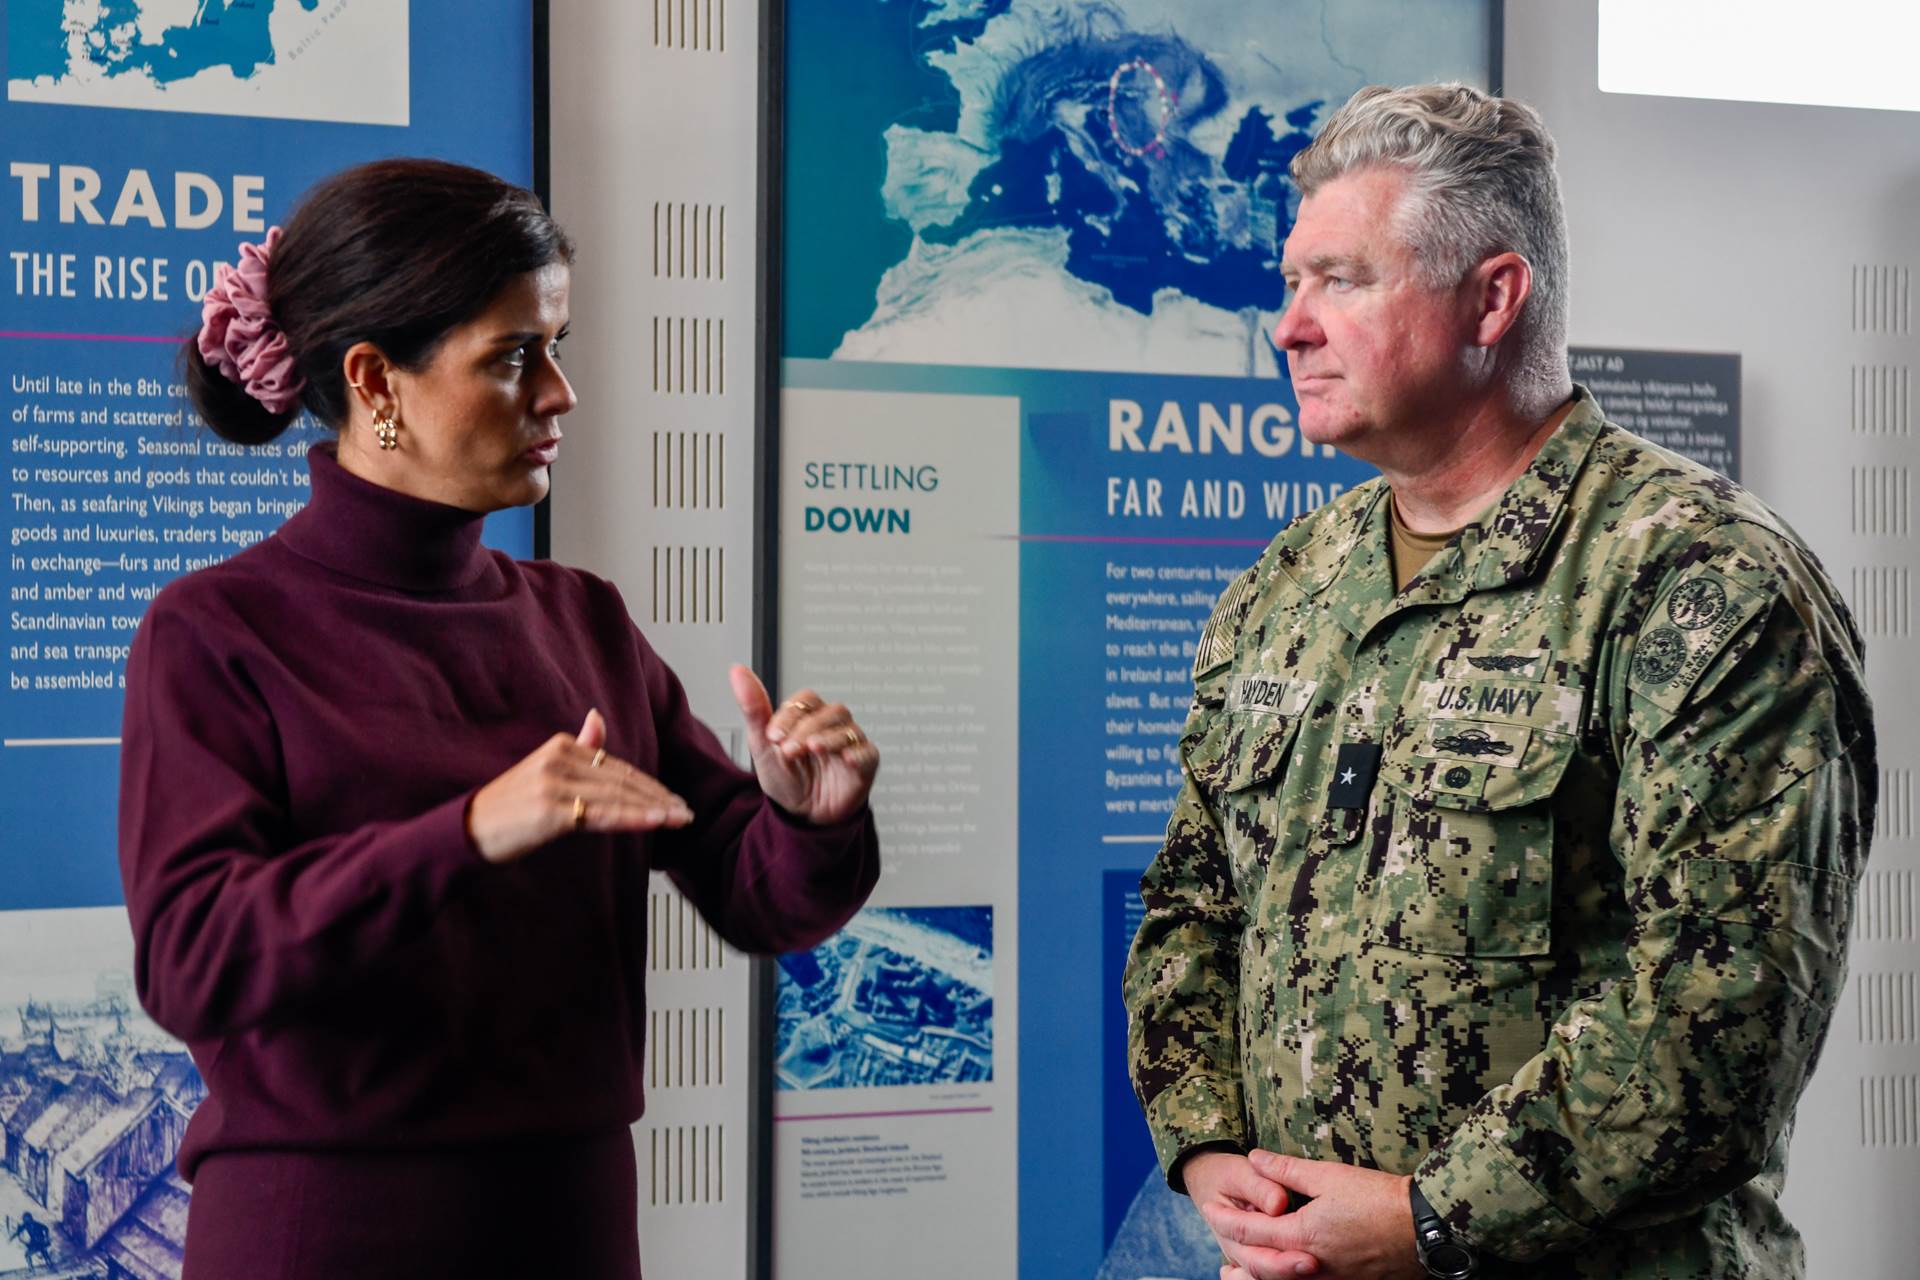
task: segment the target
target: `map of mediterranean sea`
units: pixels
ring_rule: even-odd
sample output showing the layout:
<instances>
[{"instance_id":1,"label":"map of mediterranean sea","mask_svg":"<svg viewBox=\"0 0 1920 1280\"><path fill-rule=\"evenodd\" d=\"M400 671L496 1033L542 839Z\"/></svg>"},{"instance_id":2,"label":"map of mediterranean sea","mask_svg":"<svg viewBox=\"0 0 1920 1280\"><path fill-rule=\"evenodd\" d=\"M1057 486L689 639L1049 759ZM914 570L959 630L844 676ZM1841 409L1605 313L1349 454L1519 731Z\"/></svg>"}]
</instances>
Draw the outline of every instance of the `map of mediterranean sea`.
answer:
<instances>
[{"instance_id":1,"label":"map of mediterranean sea","mask_svg":"<svg viewBox=\"0 0 1920 1280\"><path fill-rule=\"evenodd\" d=\"M1372 0L1309 0L1255 5L1183 0L794 0L788 19L788 357L1266 376L1280 369L1266 334L1285 297L1277 261L1299 203L1287 167L1331 109L1370 80L1484 79L1486 64L1481 0L1446 0L1417 6Z\"/></svg>"},{"instance_id":2,"label":"map of mediterranean sea","mask_svg":"<svg viewBox=\"0 0 1920 1280\"><path fill-rule=\"evenodd\" d=\"M407 58L408 4L403 0L8 0L8 99L18 101L388 124L407 124Z\"/></svg>"}]
</instances>

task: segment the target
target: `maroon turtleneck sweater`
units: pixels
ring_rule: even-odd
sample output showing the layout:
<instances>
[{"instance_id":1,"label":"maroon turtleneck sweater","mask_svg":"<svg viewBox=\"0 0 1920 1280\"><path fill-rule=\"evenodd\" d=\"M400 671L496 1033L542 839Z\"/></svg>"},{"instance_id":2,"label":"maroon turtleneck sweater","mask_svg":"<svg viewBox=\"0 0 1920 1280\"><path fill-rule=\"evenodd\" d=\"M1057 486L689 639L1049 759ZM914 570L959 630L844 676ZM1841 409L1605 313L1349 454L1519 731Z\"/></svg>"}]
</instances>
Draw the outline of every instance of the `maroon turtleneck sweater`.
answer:
<instances>
[{"instance_id":1,"label":"maroon turtleneck sweater","mask_svg":"<svg viewBox=\"0 0 1920 1280\"><path fill-rule=\"evenodd\" d=\"M141 1001L159 1025L186 1040L212 1092L191 1120L179 1163L185 1176L227 1152L400 1153L622 1129L641 1113L648 871L665 870L727 940L755 952L807 948L839 928L865 898L878 873L871 815L822 829L786 817L725 754L606 581L547 562L517 562L481 546L479 516L392 492L348 474L325 445L311 453L312 501L274 536L226 562L175 581L155 599L132 646L125 709L119 842ZM669 835L569 835L505 867L483 862L465 834L464 813L473 792L597 706L608 720L608 748L688 800L695 823Z\"/></svg>"}]
</instances>

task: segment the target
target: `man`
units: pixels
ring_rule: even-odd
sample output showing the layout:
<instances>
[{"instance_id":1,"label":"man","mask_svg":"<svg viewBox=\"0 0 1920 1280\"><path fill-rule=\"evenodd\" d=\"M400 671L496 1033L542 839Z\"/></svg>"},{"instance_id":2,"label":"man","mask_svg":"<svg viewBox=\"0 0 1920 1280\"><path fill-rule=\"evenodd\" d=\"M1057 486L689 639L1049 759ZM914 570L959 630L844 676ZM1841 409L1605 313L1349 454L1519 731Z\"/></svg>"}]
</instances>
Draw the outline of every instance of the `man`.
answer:
<instances>
[{"instance_id":1,"label":"man","mask_svg":"<svg viewBox=\"0 0 1920 1280\"><path fill-rule=\"evenodd\" d=\"M36 1256L41 1259L41 1264L50 1268L53 1264L51 1232L47 1226L35 1219L31 1212L25 1212L8 1237L9 1242L21 1240L23 1247L22 1261L30 1269L34 1269Z\"/></svg>"},{"instance_id":2,"label":"man","mask_svg":"<svg viewBox=\"0 0 1920 1280\"><path fill-rule=\"evenodd\" d=\"M1162 849L1141 883L1146 912L1125 976L1133 1078L1170 1183L1191 1195L1227 1256L1222 1277L1787 1277L1803 1273L1802 1245L1777 1205L1794 1107L1820 1049L1842 982L1849 911L1872 825L1876 772L1860 636L1814 556L1775 515L1727 480L1613 427L1566 372L1566 240L1550 137L1532 109L1458 85L1356 93L1292 167L1304 199L1282 261L1292 296L1278 325L1307 436L1374 463L1383 474L1288 528L1222 598L1201 642L1182 754L1185 782Z\"/></svg>"}]
</instances>

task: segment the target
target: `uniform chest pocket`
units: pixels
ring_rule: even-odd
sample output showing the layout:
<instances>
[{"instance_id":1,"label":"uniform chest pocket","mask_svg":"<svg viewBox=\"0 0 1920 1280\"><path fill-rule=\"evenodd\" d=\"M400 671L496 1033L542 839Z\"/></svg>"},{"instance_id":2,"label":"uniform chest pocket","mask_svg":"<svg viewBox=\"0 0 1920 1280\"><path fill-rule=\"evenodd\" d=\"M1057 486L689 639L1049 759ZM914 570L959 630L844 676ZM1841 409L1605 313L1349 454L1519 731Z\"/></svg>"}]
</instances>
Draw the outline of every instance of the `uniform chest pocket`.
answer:
<instances>
[{"instance_id":1,"label":"uniform chest pocket","mask_svg":"<svg viewBox=\"0 0 1920 1280\"><path fill-rule=\"evenodd\" d=\"M1189 767L1210 800L1228 849L1236 883L1244 894L1255 894L1277 851L1281 837L1281 806L1275 796L1285 783L1291 751L1300 726L1301 717L1264 714L1226 714L1203 737L1186 745Z\"/></svg>"},{"instance_id":2,"label":"uniform chest pocket","mask_svg":"<svg viewBox=\"0 0 1920 1280\"><path fill-rule=\"evenodd\" d=\"M1300 724L1299 716L1245 716L1229 755L1229 766L1223 782L1223 790L1230 794L1269 784L1276 787L1285 771L1292 745Z\"/></svg>"},{"instance_id":3,"label":"uniform chest pocket","mask_svg":"<svg viewBox=\"0 0 1920 1280\"><path fill-rule=\"evenodd\" d=\"M1411 721L1389 745L1382 770L1394 807L1390 836L1377 881L1372 933L1375 940L1400 949L1456 956L1519 957L1544 955L1551 951L1554 865L1554 820L1550 801L1576 749L1571 734L1491 722L1432 719Z\"/></svg>"},{"instance_id":4,"label":"uniform chest pocket","mask_svg":"<svg viewBox=\"0 0 1920 1280\"><path fill-rule=\"evenodd\" d=\"M1205 731L1182 739L1183 754L1197 784L1214 799L1277 781L1285 771L1288 754L1299 726L1300 716L1248 713L1221 713Z\"/></svg>"}]
</instances>

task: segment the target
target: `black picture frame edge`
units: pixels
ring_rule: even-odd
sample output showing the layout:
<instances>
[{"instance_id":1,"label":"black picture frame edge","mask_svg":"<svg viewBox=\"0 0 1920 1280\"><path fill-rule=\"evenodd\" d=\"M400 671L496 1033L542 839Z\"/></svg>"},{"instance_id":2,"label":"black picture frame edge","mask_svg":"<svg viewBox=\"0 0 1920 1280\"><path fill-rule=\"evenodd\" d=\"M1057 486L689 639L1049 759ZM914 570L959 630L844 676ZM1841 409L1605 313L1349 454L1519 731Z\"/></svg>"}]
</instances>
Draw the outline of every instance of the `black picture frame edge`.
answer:
<instances>
[{"instance_id":1,"label":"black picture frame edge","mask_svg":"<svg viewBox=\"0 0 1920 1280\"><path fill-rule=\"evenodd\" d=\"M778 656L780 406L779 401L783 295L782 291L784 180L785 0L759 0L759 34L756 282L754 414L755 446L752 584L756 615L752 647L754 666L770 690L781 690ZM763 957L750 961L748 1009L748 1203L747 1276L752 1280L772 1280L774 1195L773 1112L776 1027L776 961Z\"/></svg>"},{"instance_id":2,"label":"black picture frame edge","mask_svg":"<svg viewBox=\"0 0 1920 1280\"><path fill-rule=\"evenodd\" d=\"M551 53L549 0L531 0L530 56L532 80L532 127L531 150L533 191L543 207L551 211L551 149L550 124ZM533 508L533 559L551 558L552 487Z\"/></svg>"},{"instance_id":3,"label":"black picture frame edge","mask_svg":"<svg viewBox=\"0 0 1920 1280\"><path fill-rule=\"evenodd\" d=\"M1504 96L1505 0L1489 0L1490 7L1489 20L1488 91L1495 96Z\"/></svg>"}]
</instances>

